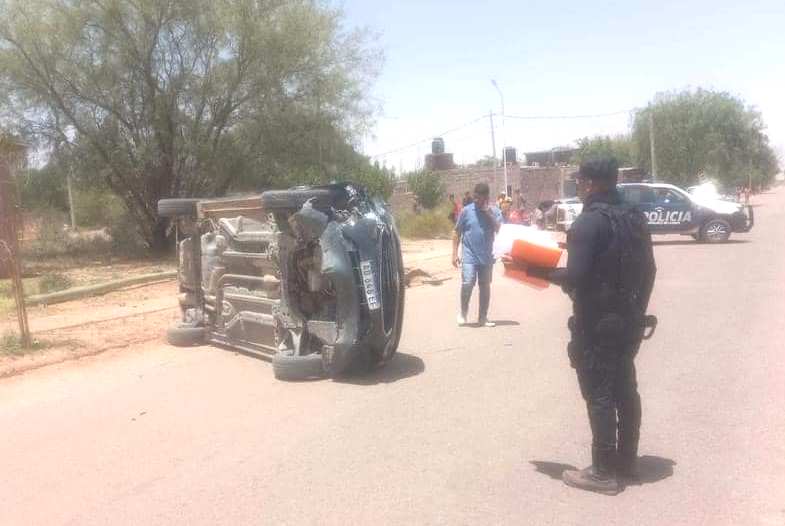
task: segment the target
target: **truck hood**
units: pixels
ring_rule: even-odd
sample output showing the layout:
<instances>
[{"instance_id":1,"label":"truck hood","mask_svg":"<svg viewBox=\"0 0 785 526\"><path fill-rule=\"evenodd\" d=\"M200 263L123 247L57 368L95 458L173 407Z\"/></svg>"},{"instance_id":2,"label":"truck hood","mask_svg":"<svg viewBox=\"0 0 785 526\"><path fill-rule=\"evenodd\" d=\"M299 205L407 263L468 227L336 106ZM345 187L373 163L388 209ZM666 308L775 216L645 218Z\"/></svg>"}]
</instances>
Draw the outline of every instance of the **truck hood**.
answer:
<instances>
[{"instance_id":1,"label":"truck hood","mask_svg":"<svg viewBox=\"0 0 785 526\"><path fill-rule=\"evenodd\" d=\"M719 214L732 214L742 210L742 205L738 204L738 203L726 200L713 198L702 198L694 197L694 202L700 206L711 210Z\"/></svg>"}]
</instances>

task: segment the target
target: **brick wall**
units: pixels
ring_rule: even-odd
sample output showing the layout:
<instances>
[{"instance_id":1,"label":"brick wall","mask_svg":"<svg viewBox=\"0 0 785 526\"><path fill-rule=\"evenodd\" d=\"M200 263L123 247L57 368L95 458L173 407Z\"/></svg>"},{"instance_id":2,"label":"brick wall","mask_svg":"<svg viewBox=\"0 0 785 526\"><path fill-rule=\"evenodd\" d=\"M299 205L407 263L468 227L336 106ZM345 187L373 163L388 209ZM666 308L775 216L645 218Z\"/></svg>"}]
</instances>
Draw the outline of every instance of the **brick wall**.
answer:
<instances>
[{"instance_id":1,"label":"brick wall","mask_svg":"<svg viewBox=\"0 0 785 526\"><path fill-rule=\"evenodd\" d=\"M540 201L562 198L563 180L577 169L573 167L532 167L513 165L508 168L508 181L514 197L516 190L520 189L529 207L535 207ZM460 168L437 173L442 177L445 188L445 195L454 194L458 197L462 197L467 191L472 192L476 184L482 182L488 183L491 191L493 197L504 191L504 174L502 168L497 168L495 172L493 168Z\"/></svg>"}]
</instances>

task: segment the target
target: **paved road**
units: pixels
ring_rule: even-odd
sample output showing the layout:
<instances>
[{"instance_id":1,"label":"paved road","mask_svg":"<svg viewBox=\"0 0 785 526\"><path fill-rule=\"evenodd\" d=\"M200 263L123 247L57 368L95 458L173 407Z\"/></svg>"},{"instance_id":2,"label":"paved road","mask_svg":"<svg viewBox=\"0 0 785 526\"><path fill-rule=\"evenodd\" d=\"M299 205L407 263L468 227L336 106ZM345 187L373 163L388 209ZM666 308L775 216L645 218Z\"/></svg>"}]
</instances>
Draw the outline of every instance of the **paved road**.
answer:
<instances>
[{"instance_id":1,"label":"paved road","mask_svg":"<svg viewBox=\"0 0 785 526\"><path fill-rule=\"evenodd\" d=\"M411 291L401 355L379 375L353 382L282 383L274 380L268 364L214 348L176 350L162 344L114 352L0 381L0 525L180 524L664 524L785 524L785 321L785 243L785 190L761 197L756 230L731 245L705 246L671 237L655 248L660 271L652 307L662 322L655 339L640 352L639 371L645 418L640 452L645 482L613 498L571 490L557 480L565 465L584 465L588 458L589 435L585 412L565 353L567 301L555 287L540 293L499 277L494 284L493 314L503 322L496 329L455 328L456 281Z\"/></svg>"}]
</instances>

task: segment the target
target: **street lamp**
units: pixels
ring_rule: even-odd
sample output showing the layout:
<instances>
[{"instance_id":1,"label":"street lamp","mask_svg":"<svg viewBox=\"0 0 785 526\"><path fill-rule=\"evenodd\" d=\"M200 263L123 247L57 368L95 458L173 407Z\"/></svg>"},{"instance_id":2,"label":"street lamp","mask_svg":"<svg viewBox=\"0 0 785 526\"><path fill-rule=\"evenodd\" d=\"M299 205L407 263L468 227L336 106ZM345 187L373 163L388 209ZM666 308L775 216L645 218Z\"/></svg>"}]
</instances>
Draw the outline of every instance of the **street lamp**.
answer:
<instances>
[{"instance_id":1,"label":"street lamp","mask_svg":"<svg viewBox=\"0 0 785 526\"><path fill-rule=\"evenodd\" d=\"M505 125L505 121L504 98L502 92L499 87L497 83L494 79L490 79L493 85L499 94L501 102L502 129L501 138L503 153L504 186L504 193L506 194L508 190L508 175L506 159Z\"/></svg>"}]
</instances>

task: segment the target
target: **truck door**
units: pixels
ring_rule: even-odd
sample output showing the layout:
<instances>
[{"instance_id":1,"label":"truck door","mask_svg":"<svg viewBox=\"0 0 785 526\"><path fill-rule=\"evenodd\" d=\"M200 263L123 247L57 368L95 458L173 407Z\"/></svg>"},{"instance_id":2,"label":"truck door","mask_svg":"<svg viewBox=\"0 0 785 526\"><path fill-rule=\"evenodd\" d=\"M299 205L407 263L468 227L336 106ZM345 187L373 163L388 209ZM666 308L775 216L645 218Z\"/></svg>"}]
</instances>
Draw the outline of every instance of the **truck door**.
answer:
<instances>
[{"instance_id":1,"label":"truck door","mask_svg":"<svg viewBox=\"0 0 785 526\"><path fill-rule=\"evenodd\" d=\"M655 189L655 201L654 209L656 214L653 218L657 220L658 228L663 232L681 232L690 229L692 224L692 202L686 197L672 189L664 188L659 188Z\"/></svg>"},{"instance_id":2,"label":"truck door","mask_svg":"<svg viewBox=\"0 0 785 526\"><path fill-rule=\"evenodd\" d=\"M634 205L647 216L649 223L650 230L655 233L659 228L657 222L658 216L655 210L655 195L654 191L651 187L643 185L623 185L622 192L625 202Z\"/></svg>"}]
</instances>

